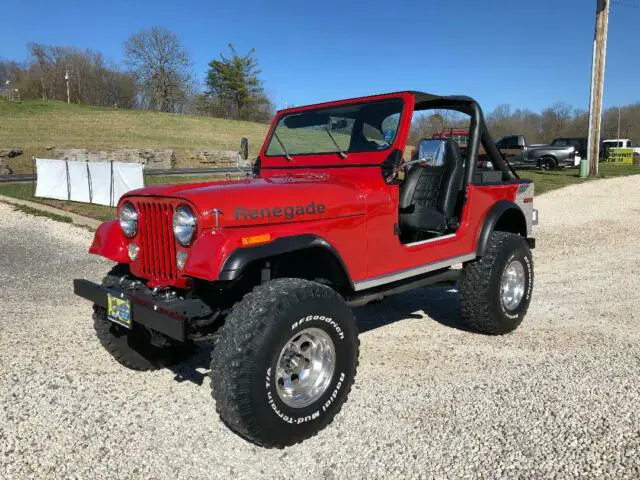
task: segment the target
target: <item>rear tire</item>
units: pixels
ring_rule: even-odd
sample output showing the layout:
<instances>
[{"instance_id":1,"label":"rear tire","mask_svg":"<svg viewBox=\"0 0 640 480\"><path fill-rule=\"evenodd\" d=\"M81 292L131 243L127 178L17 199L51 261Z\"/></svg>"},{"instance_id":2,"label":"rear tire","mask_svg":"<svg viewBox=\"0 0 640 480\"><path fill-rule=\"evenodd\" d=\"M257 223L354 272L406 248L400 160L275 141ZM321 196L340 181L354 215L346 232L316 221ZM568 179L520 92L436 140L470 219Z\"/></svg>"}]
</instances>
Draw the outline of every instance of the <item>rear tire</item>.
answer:
<instances>
[{"instance_id":1,"label":"rear tire","mask_svg":"<svg viewBox=\"0 0 640 480\"><path fill-rule=\"evenodd\" d=\"M515 330L523 320L530 303L534 283L533 263L529 246L523 237L512 233L496 231L491 233L484 256L465 265L460 282L460 303L462 316L471 327L480 332L493 335L502 335Z\"/></svg>"},{"instance_id":2,"label":"rear tire","mask_svg":"<svg viewBox=\"0 0 640 480\"><path fill-rule=\"evenodd\" d=\"M94 328L99 341L111 356L122 365L130 369L140 371L151 371L180 362L189 356L194 350L194 346L190 344L170 344L167 338L167 346L156 346L151 341L152 334L141 325L134 324L132 330L116 324L108 320L105 308L94 305ZM129 272L127 265L116 265L103 280L102 286L114 286L122 276L126 276Z\"/></svg>"},{"instance_id":3,"label":"rear tire","mask_svg":"<svg viewBox=\"0 0 640 480\"><path fill-rule=\"evenodd\" d=\"M270 281L258 286L235 305L226 320L212 355L211 369L212 391L220 417L229 428L244 438L261 446L281 448L299 442L316 434L331 422L346 400L355 378L359 345L354 316L341 297L330 287L302 279L285 278Z\"/></svg>"}]
</instances>

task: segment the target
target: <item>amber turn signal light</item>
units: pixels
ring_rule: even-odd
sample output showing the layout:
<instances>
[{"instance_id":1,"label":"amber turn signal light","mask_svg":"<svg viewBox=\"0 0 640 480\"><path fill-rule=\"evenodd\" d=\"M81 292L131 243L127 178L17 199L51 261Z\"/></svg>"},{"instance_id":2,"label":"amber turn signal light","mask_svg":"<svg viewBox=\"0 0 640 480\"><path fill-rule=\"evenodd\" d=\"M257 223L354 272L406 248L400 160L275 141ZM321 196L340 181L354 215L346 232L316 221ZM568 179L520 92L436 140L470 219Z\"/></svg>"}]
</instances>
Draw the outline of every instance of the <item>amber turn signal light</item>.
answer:
<instances>
[{"instance_id":1,"label":"amber turn signal light","mask_svg":"<svg viewBox=\"0 0 640 480\"><path fill-rule=\"evenodd\" d=\"M264 234L256 235L247 237L243 237L241 240L243 246L249 246L259 244L267 243L271 241L271 236L268 232Z\"/></svg>"}]
</instances>

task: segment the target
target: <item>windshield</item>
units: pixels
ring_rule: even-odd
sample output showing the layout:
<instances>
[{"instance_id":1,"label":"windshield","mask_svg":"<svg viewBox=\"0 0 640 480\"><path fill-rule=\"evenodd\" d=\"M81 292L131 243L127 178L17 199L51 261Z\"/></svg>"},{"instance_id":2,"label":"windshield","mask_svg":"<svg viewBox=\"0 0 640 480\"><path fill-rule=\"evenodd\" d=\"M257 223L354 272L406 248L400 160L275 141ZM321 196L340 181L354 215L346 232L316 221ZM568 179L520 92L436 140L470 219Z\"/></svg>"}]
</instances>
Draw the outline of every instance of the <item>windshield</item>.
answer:
<instances>
[{"instance_id":1,"label":"windshield","mask_svg":"<svg viewBox=\"0 0 640 480\"><path fill-rule=\"evenodd\" d=\"M344 157L347 153L380 151L389 148L395 139L403 106L402 99L394 99L333 107L316 109L285 115L279 119L266 150L266 156L286 155L292 157L297 155L337 153Z\"/></svg>"}]
</instances>

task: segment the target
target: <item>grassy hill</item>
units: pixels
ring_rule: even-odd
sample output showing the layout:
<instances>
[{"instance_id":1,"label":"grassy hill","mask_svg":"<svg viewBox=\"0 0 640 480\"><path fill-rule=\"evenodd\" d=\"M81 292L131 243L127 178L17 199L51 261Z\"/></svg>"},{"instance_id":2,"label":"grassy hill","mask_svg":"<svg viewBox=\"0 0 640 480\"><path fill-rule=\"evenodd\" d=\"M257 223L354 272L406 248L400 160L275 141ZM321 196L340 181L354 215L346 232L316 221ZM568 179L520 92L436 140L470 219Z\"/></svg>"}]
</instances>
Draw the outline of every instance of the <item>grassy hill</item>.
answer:
<instances>
[{"instance_id":1,"label":"grassy hill","mask_svg":"<svg viewBox=\"0 0 640 480\"><path fill-rule=\"evenodd\" d=\"M250 154L255 155L260 147L267 130L268 125L215 118L77 105L56 101L25 101L18 103L0 101L0 147L17 147L24 151L23 155L7 162L16 172L31 172L31 156L46 156L46 148L51 145L60 148L114 149L119 148L174 148L178 166L201 166L188 158L190 149L213 149L238 150L242 136L249 138Z\"/></svg>"}]
</instances>

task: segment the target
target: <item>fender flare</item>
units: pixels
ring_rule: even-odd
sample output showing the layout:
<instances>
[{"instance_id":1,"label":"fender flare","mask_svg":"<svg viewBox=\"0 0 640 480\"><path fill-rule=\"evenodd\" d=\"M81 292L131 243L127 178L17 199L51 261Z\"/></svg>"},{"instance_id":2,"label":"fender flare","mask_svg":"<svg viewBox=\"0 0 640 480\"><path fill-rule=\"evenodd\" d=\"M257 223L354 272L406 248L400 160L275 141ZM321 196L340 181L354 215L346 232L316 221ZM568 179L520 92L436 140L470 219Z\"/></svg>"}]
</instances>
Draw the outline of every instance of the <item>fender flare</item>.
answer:
<instances>
[{"instance_id":1,"label":"fender flare","mask_svg":"<svg viewBox=\"0 0 640 480\"><path fill-rule=\"evenodd\" d=\"M253 247L239 248L233 251L224 262L220 270L218 280L229 281L237 279L245 268L254 261L296 251L314 247L319 247L328 250L336 259L343 270L348 281L351 287L353 287L353 283L343 260L334 247L326 240L316 235L310 234L305 234L278 238L270 243Z\"/></svg>"},{"instance_id":2,"label":"fender flare","mask_svg":"<svg viewBox=\"0 0 640 480\"><path fill-rule=\"evenodd\" d=\"M509 211L516 211L522 218L523 223L526 225L526 219L524 214L519 206L512 202L507 200L500 200L491 207L487 213L478 237L476 252L477 257L483 256L487 246L490 234L494 231L496 225L502 216Z\"/></svg>"}]
</instances>

